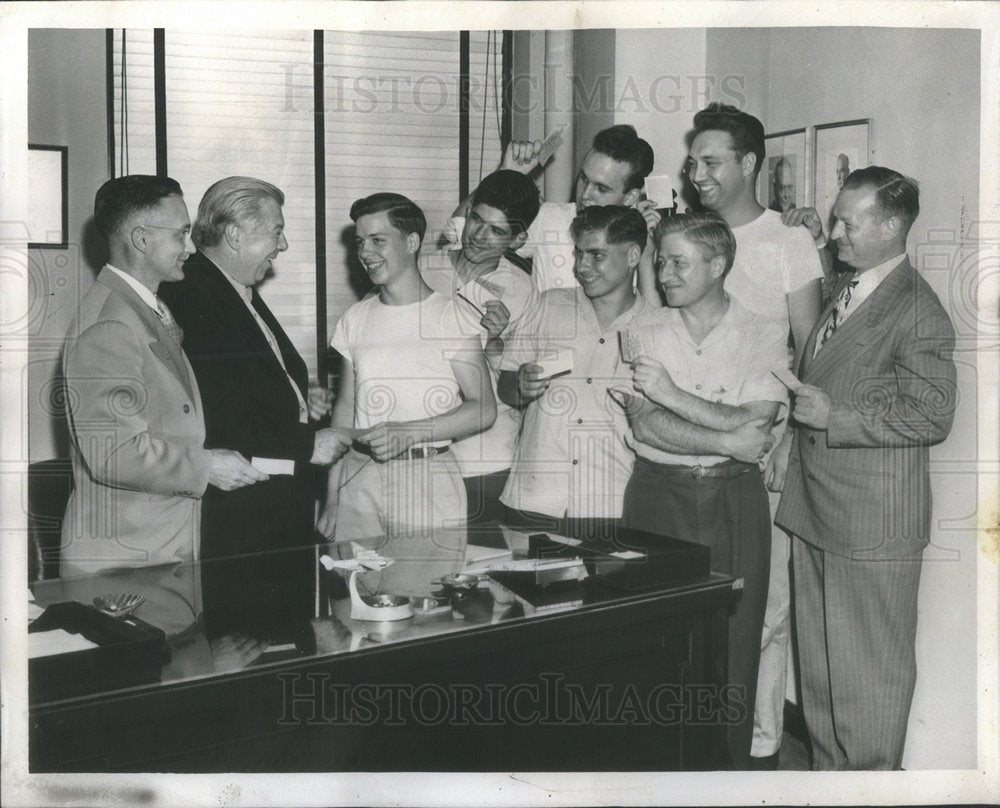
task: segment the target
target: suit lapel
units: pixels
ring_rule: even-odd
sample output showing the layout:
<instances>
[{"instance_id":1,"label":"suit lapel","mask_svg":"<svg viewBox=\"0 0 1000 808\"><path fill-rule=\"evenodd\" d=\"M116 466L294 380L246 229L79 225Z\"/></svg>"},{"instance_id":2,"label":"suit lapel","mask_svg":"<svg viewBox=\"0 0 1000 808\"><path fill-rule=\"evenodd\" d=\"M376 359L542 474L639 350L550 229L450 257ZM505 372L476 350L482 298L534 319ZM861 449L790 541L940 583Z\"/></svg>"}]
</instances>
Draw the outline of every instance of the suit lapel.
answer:
<instances>
[{"instance_id":1,"label":"suit lapel","mask_svg":"<svg viewBox=\"0 0 1000 808\"><path fill-rule=\"evenodd\" d=\"M190 396L194 397L193 376L187 359L180 347L163 325L159 317L139 296L128 284L113 272L105 268L100 272L96 281L107 287L121 299L124 304L132 310L148 331L150 339L149 346L154 355L167 365Z\"/></svg>"},{"instance_id":2,"label":"suit lapel","mask_svg":"<svg viewBox=\"0 0 1000 808\"><path fill-rule=\"evenodd\" d=\"M809 359L818 331L826 321L836 299L827 308L813 332L807 348L808 353L803 357L803 380L805 375L822 377L832 368L860 357L865 349L885 332L887 314L910 283L913 270L908 260L903 260L837 329L813 359ZM845 277L836 290L837 295L849 279Z\"/></svg>"},{"instance_id":3,"label":"suit lapel","mask_svg":"<svg viewBox=\"0 0 1000 808\"><path fill-rule=\"evenodd\" d=\"M203 254L198 253L205 265L205 272L215 286L220 307L227 306L242 333L241 345L248 346L252 355L258 358L264 371L273 374L287 384L286 373L271 348L262 330L236 289L223 275L223 271ZM251 304L268 326L275 338L289 374L304 393L308 378L306 367L283 330L256 291L252 290Z\"/></svg>"},{"instance_id":4,"label":"suit lapel","mask_svg":"<svg viewBox=\"0 0 1000 808\"><path fill-rule=\"evenodd\" d=\"M277 341L279 351L282 355L287 373L293 380L299 388L304 397L308 388L308 371L304 362L286 334L255 288L252 293L251 301L254 308L269 328Z\"/></svg>"}]
</instances>

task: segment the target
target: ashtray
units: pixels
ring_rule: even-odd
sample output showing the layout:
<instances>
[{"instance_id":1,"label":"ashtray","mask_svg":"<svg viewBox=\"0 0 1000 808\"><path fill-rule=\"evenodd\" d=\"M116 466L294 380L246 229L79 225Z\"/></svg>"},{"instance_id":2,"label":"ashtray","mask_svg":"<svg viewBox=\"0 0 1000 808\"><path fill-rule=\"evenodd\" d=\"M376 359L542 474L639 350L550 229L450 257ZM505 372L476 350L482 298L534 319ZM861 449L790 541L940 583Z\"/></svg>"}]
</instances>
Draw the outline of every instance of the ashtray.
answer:
<instances>
[{"instance_id":1,"label":"ashtray","mask_svg":"<svg viewBox=\"0 0 1000 808\"><path fill-rule=\"evenodd\" d=\"M469 590L475 588L478 584L480 580L479 576L466 573L453 573L442 577L431 582L442 585L445 589L458 590Z\"/></svg>"},{"instance_id":2,"label":"ashtray","mask_svg":"<svg viewBox=\"0 0 1000 808\"><path fill-rule=\"evenodd\" d=\"M380 622L400 620L411 618L414 613L411 598L404 596L386 594L370 595L361 595L357 588L357 572L352 572L349 581L349 588L351 596L351 618L357 620L376 621Z\"/></svg>"}]
</instances>

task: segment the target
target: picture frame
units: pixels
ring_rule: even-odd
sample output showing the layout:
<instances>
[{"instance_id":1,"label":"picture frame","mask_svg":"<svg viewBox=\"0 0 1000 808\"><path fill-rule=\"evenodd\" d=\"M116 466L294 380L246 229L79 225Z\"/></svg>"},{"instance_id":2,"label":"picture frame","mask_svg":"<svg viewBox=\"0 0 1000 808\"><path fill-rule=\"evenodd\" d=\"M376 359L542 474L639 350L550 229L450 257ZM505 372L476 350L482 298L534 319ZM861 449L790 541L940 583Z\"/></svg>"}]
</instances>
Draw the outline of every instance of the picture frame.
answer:
<instances>
[{"instance_id":1,"label":"picture frame","mask_svg":"<svg viewBox=\"0 0 1000 808\"><path fill-rule=\"evenodd\" d=\"M758 175L757 182L758 199L768 208L780 212L791 207L800 207L810 204L809 162L807 152L808 144L807 129L802 128L766 135L764 162Z\"/></svg>"},{"instance_id":2,"label":"picture frame","mask_svg":"<svg viewBox=\"0 0 1000 808\"><path fill-rule=\"evenodd\" d=\"M34 144L28 143L28 219L26 223L30 240L27 247L42 249L68 249L68 147L62 146Z\"/></svg>"},{"instance_id":3,"label":"picture frame","mask_svg":"<svg viewBox=\"0 0 1000 808\"><path fill-rule=\"evenodd\" d=\"M814 204L822 219L825 228L829 233L831 210L842 182L851 171L871 165L870 138L870 119L851 120L814 126L814 153L815 159L813 171L815 179Z\"/></svg>"}]
</instances>

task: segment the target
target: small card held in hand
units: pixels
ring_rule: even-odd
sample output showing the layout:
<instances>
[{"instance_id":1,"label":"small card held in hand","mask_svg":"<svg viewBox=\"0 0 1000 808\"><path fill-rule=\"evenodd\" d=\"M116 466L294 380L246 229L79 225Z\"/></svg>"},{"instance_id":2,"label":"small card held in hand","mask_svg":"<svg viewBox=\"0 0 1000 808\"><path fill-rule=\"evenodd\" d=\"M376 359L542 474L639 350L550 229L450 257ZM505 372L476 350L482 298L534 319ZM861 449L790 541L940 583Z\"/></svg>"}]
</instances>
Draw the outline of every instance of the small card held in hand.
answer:
<instances>
[{"instance_id":1,"label":"small card held in hand","mask_svg":"<svg viewBox=\"0 0 1000 808\"><path fill-rule=\"evenodd\" d=\"M260 471L270 476L279 475L294 475L295 467L294 460L270 458L254 457L251 460L251 465Z\"/></svg>"},{"instance_id":2,"label":"small card held in hand","mask_svg":"<svg viewBox=\"0 0 1000 808\"><path fill-rule=\"evenodd\" d=\"M573 349L560 348L552 354L539 359L534 363L542 368L539 378L545 379L569 373L573 370Z\"/></svg>"},{"instance_id":3,"label":"small card held in hand","mask_svg":"<svg viewBox=\"0 0 1000 808\"><path fill-rule=\"evenodd\" d=\"M798 388L802 386L802 384L790 370L781 367L780 369L772 371L772 374L784 385L792 392L796 392Z\"/></svg>"},{"instance_id":4,"label":"small card held in hand","mask_svg":"<svg viewBox=\"0 0 1000 808\"><path fill-rule=\"evenodd\" d=\"M631 364L637 359L645 353L643 340L641 333L635 330L623 329L618 332L619 348L622 361L627 364Z\"/></svg>"}]
</instances>

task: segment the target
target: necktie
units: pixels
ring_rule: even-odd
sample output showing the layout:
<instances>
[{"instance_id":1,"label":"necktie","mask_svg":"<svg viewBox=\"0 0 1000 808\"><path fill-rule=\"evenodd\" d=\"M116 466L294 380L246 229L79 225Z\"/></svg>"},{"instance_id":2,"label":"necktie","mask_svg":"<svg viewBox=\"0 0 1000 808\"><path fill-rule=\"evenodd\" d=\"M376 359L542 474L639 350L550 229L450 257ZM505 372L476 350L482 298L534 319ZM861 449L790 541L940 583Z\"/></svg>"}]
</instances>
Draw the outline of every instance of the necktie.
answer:
<instances>
[{"instance_id":1,"label":"necktie","mask_svg":"<svg viewBox=\"0 0 1000 808\"><path fill-rule=\"evenodd\" d=\"M839 294L826 325L817 340L814 356L825 343L829 340L845 317L845 313L852 298L854 290L857 286L859 281L855 278L847 283Z\"/></svg>"},{"instance_id":2,"label":"necktie","mask_svg":"<svg viewBox=\"0 0 1000 808\"><path fill-rule=\"evenodd\" d=\"M181 346L183 338L183 331L174 318L166 304L158 297L156 297L157 306L162 324L179 347Z\"/></svg>"}]
</instances>

